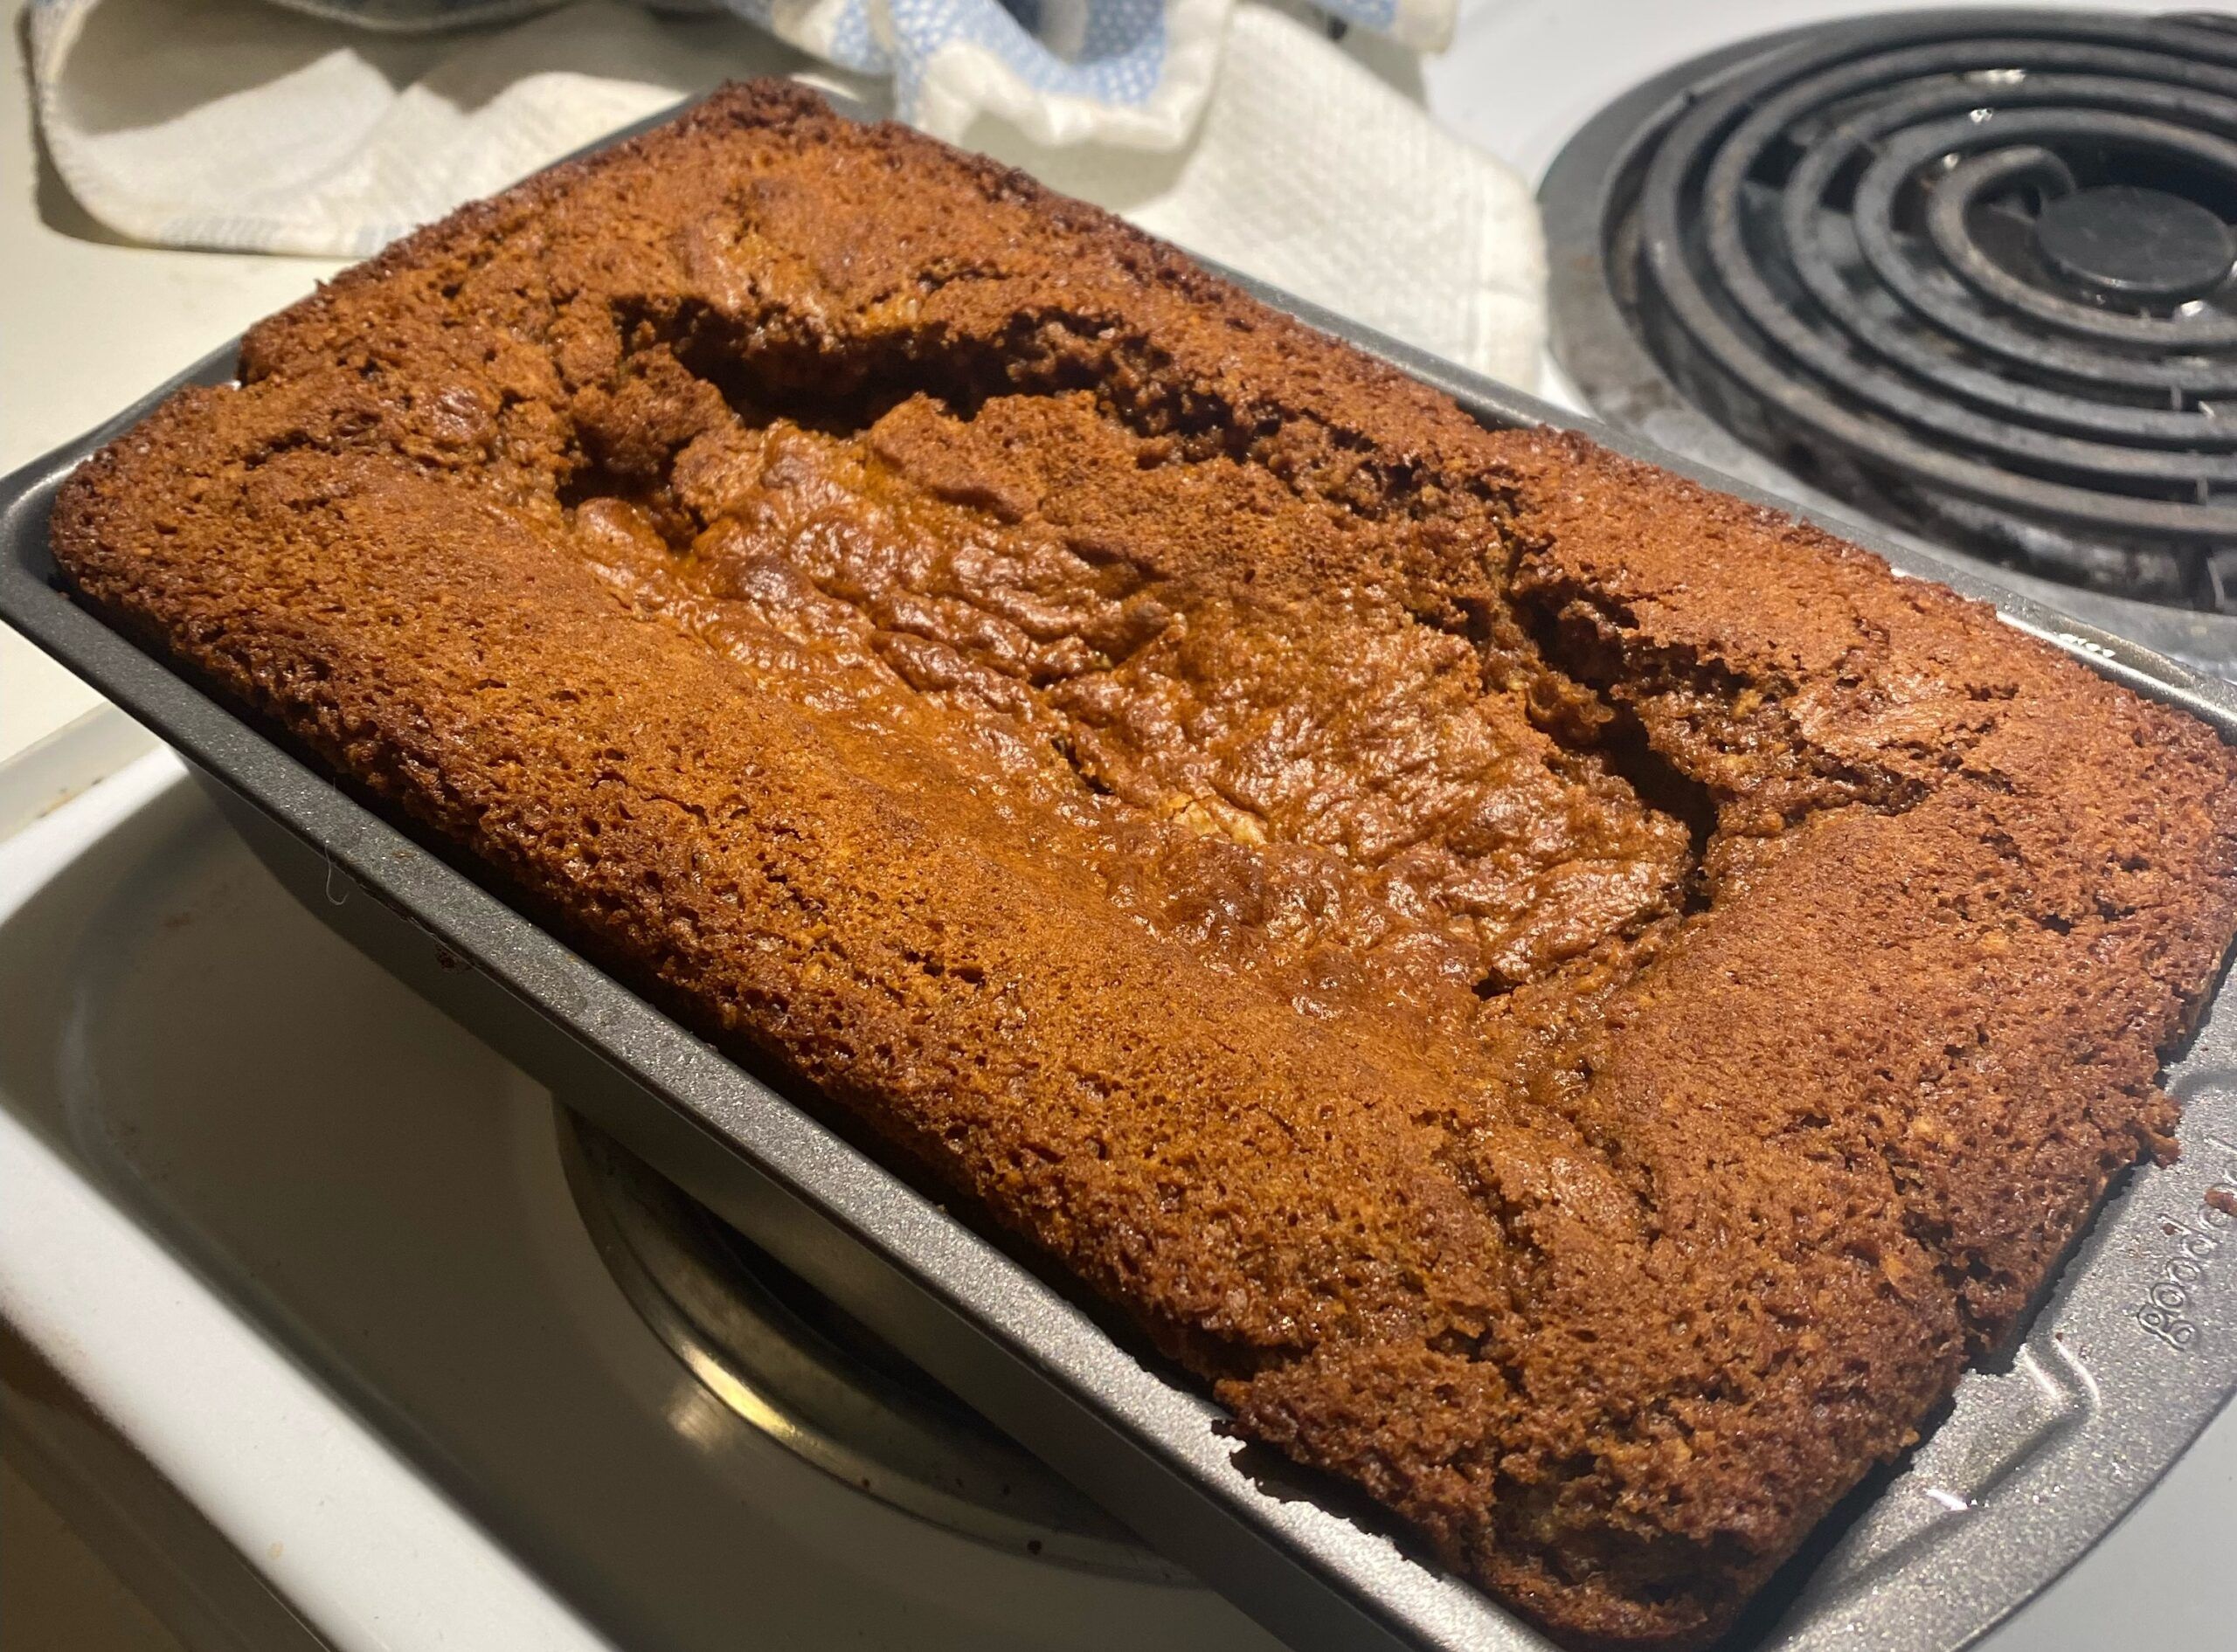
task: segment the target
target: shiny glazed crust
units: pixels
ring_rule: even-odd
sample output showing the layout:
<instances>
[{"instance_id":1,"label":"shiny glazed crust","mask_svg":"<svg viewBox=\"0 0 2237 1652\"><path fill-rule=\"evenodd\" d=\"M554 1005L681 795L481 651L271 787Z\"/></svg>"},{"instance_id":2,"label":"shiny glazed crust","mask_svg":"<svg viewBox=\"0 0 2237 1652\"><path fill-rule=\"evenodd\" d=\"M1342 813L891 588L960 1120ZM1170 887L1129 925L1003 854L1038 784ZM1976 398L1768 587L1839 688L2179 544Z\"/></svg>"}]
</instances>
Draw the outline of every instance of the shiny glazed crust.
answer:
<instances>
[{"instance_id":1,"label":"shiny glazed crust","mask_svg":"<svg viewBox=\"0 0 2237 1652\"><path fill-rule=\"evenodd\" d=\"M1485 432L1439 396L1264 308L1105 215L900 128L849 124L795 87L731 87L675 124L424 230L251 334L238 388L185 391L72 477L55 513L56 555L81 597L410 821L469 854L587 952L1076 1277L1214 1387L1243 1431L1387 1503L1444 1559L1576 1646L1684 1647L1708 1640L1868 1467L1902 1450L1970 1357L2003 1337L2116 1172L2167 1143L2173 1113L2154 1081L2231 940L2237 776L2218 739L1848 545L1562 434Z\"/></svg>"}]
</instances>

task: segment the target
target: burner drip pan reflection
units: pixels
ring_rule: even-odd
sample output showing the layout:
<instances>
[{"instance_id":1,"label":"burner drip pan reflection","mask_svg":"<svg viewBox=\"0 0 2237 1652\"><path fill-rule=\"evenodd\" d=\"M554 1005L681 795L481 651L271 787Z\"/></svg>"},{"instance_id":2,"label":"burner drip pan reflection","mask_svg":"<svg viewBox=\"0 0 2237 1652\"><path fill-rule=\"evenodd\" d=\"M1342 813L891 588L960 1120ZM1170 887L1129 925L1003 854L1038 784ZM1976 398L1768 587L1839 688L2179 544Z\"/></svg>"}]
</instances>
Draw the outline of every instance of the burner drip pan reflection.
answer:
<instances>
[{"instance_id":1,"label":"burner drip pan reflection","mask_svg":"<svg viewBox=\"0 0 2237 1652\"><path fill-rule=\"evenodd\" d=\"M1189 1583L1187 1573L1162 1559L877 1337L596 1127L562 1106L555 1114L568 1185L599 1255L638 1315L729 1415L868 1495L949 1531L1056 1564L1137 1579Z\"/></svg>"}]
</instances>

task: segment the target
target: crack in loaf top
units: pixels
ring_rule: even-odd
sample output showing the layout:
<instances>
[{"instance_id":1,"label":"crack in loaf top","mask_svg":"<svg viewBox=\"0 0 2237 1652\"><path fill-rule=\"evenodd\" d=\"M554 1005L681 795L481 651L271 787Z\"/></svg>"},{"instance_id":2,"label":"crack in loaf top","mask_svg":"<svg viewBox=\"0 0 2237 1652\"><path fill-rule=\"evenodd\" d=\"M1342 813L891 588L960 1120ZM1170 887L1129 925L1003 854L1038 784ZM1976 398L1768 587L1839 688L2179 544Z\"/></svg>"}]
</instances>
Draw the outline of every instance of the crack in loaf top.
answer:
<instances>
[{"instance_id":1,"label":"crack in loaf top","mask_svg":"<svg viewBox=\"0 0 2237 1652\"><path fill-rule=\"evenodd\" d=\"M73 477L56 511L57 556L83 595L433 833L467 847L585 949L1064 1266L1209 1382L1247 1433L1381 1499L1455 1566L1579 1645L1686 1645L1709 1637L1871 1462L1901 1450L1973 1351L1999 1339L2118 1169L2164 1140L2173 1116L2153 1082L2230 938L2232 767L2214 736L1823 535L1558 435L1486 432L1438 395L1256 303L1105 215L902 130L845 122L798 89L757 86L424 231L250 335L240 389L186 391Z\"/></svg>"}]
</instances>

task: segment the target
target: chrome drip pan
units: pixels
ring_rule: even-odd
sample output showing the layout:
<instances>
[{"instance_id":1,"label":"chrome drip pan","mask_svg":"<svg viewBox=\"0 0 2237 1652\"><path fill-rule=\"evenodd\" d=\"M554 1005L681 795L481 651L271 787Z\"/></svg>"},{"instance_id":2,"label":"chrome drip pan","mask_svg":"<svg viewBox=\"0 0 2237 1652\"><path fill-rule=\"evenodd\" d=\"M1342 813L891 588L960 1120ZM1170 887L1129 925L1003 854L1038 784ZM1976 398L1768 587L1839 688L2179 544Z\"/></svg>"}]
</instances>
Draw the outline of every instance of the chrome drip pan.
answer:
<instances>
[{"instance_id":1,"label":"chrome drip pan","mask_svg":"<svg viewBox=\"0 0 2237 1652\"><path fill-rule=\"evenodd\" d=\"M567 1181L595 1247L626 1296L663 1344L736 1417L830 1475L900 1510L967 1537L1050 1562L1134 1579L1180 1584L1193 1582L863 1326L597 1127L561 1106L555 1119Z\"/></svg>"}]
</instances>

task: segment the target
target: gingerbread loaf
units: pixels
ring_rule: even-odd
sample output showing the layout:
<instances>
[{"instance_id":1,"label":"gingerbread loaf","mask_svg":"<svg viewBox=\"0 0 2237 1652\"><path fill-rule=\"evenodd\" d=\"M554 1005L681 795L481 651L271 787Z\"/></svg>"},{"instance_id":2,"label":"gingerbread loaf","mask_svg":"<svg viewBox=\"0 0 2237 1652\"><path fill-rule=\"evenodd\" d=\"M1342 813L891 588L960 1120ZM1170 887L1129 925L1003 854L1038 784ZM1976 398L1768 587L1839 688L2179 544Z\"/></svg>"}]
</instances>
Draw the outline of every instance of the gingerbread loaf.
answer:
<instances>
[{"instance_id":1,"label":"gingerbread loaf","mask_svg":"<svg viewBox=\"0 0 2237 1652\"><path fill-rule=\"evenodd\" d=\"M844 121L796 87L731 87L668 127L454 214L253 329L234 387L184 390L70 478L54 515L55 554L80 598L426 834L474 859L592 956L1070 1275L1213 1388L1243 1433L1385 1503L1437 1556L1577 1647L1686 1648L1713 1636L1844 1492L1906 1446L1973 1355L2004 1339L2116 1172L2171 1144L2158 1068L2206 996L2237 922L2237 773L2217 736L1822 533L1557 433L1486 432L1441 396L1257 303L1106 215L903 129Z\"/></svg>"}]
</instances>

